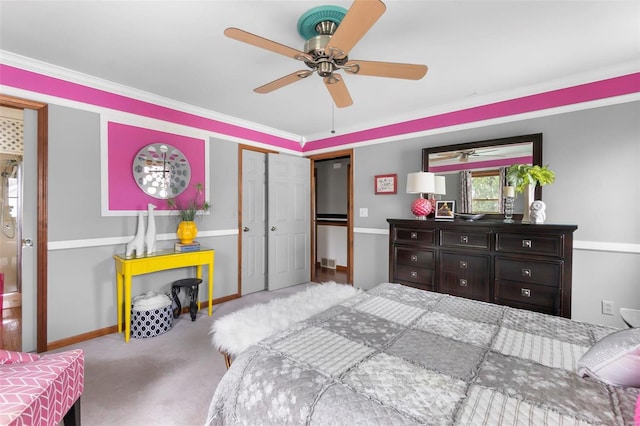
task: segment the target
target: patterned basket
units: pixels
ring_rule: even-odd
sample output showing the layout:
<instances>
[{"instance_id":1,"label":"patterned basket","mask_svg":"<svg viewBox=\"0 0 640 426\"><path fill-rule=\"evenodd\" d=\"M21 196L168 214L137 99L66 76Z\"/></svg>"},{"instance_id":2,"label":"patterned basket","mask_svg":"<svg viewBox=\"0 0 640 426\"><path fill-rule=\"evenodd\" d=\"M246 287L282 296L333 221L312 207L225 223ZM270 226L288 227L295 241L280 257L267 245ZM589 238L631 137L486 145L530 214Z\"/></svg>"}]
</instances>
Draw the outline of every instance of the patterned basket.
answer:
<instances>
[{"instance_id":1,"label":"patterned basket","mask_svg":"<svg viewBox=\"0 0 640 426\"><path fill-rule=\"evenodd\" d=\"M131 320L131 337L136 338L144 338L155 337L168 331L172 328L173 322L173 315L171 302L169 304L163 307L147 310L133 310Z\"/></svg>"}]
</instances>

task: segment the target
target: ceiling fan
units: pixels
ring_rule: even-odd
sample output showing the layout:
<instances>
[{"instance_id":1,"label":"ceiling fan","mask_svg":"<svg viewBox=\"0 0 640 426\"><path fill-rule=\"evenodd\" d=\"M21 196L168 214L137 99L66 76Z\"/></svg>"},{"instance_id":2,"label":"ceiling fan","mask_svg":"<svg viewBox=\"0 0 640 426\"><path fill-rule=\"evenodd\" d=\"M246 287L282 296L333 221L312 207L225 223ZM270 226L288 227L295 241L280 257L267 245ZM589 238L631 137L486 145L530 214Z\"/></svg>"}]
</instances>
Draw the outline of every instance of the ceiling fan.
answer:
<instances>
[{"instance_id":1,"label":"ceiling fan","mask_svg":"<svg viewBox=\"0 0 640 426\"><path fill-rule=\"evenodd\" d=\"M490 157L503 157L502 155L498 155L486 154L497 150L493 149L480 151L473 149L468 150L464 150L447 153L439 154L434 158L429 161L440 161L457 158L459 162L468 162L471 157L489 156Z\"/></svg>"},{"instance_id":2,"label":"ceiling fan","mask_svg":"<svg viewBox=\"0 0 640 426\"><path fill-rule=\"evenodd\" d=\"M223 32L227 37L304 62L309 69L299 70L254 89L256 93L265 94L303 79L316 72L323 80L336 106L340 108L352 105L353 101L341 75L336 72L341 70L349 74L417 80L422 78L428 70L427 65L356 60L348 58L348 54L358 41L363 37L386 10L386 6L379 0L355 0L349 10L336 6L320 6L312 9L301 16L298 22L298 32L307 40L303 51L298 50L236 28L228 28Z\"/></svg>"}]
</instances>

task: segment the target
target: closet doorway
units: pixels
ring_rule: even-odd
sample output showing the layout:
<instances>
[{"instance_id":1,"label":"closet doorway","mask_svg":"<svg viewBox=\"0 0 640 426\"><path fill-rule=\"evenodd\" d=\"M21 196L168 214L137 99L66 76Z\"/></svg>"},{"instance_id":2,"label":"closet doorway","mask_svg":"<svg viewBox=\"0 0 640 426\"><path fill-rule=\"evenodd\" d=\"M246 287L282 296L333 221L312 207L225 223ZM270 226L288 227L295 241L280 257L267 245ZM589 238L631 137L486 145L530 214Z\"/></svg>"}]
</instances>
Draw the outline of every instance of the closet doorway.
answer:
<instances>
[{"instance_id":1,"label":"closet doorway","mask_svg":"<svg viewBox=\"0 0 640 426\"><path fill-rule=\"evenodd\" d=\"M312 270L312 281L317 282L334 281L340 283L353 283L353 195L352 191L353 171L353 150L342 150L329 153L310 156L313 173L312 190L312 262L315 266Z\"/></svg>"},{"instance_id":2,"label":"closet doorway","mask_svg":"<svg viewBox=\"0 0 640 426\"><path fill-rule=\"evenodd\" d=\"M239 294L243 295L262 290L274 290L308 282L311 274L310 259L311 232L310 227L310 160L306 158L254 149L246 146L239 146L239 192L241 196L239 211Z\"/></svg>"}]
</instances>

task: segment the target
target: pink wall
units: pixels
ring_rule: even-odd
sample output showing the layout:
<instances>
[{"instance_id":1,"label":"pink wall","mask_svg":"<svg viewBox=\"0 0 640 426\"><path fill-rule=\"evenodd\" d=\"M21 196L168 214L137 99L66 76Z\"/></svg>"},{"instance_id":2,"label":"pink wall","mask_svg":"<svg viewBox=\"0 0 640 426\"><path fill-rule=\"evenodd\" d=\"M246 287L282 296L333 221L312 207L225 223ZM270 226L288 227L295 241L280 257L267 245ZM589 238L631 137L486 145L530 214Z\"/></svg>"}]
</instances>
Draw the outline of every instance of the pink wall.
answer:
<instances>
[{"instance_id":1,"label":"pink wall","mask_svg":"<svg viewBox=\"0 0 640 426\"><path fill-rule=\"evenodd\" d=\"M504 159L500 159L481 161L475 161L466 163L458 162L457 164L438 166L430 165L428 171L436 173L440 173L450 171L456 171L487 168L504 167L514 164L529 164L533 163L533 156L526 156L524 157L519 157Z\"/></svg>"},{"instance_id":2,"label":"pink wall","mask_svg":"<svg viewBox=\"0 0 640 426\"><path fill-rule=\"evenodd\" d=\"M165 121L236 137L252 141L264 143L275 147L297 151L301 151L300 143L279 137L187 113L120 95L32 72L6 65L0 63L0 84L66 99L126 112L145 117L155 118Z\"/></svg>"},{"instance_id":3,"label":"pink wall","mask_svg":"<svg viewBox=\"0 0 640 426\"><path fill-rule=\"evenodd\" d=\"M370 129L308 142L301 148L298 142L259 132L130 98L6 65L0 63L0 84L118 110L236 137L298 152L307 152L320 149L335 148L345 145L457 125L559 107L640 92L640 72L626 75L485 105Z\"/></svg>"},{"instance_id":4,"label":"pink wall","mask_svg":"<svg viewBox=\"0 0 640 426\"><path fill-rule=\"evenodd\" d=\"M312 141L305 144L305 151L338 147L343 145L390 137L457 125L553 108L640 92L640 72L628 75L565 88L461 110L394 124L338 136Z\"/></svg>"},{"instance_id":5,"label":"pink wall","mask_svg":"<svg viewBox=\"0 0 640 426\"><path fill-rule=\"evenodd\" d=\"M132 177L132 169L134 157L141 148L149 144L163 142L178 148L188 159L192 173L190 184L188 189L177 197L177 201L187 199L192 201L195 191L194 185L198 183L205 184L205 151L204 140L122 124L108 122L108 207L110 211L146 210L148 202L156 205L158 210L169 210L167 201L154 198L142 192Z\"/></svg>"}]
</instances>

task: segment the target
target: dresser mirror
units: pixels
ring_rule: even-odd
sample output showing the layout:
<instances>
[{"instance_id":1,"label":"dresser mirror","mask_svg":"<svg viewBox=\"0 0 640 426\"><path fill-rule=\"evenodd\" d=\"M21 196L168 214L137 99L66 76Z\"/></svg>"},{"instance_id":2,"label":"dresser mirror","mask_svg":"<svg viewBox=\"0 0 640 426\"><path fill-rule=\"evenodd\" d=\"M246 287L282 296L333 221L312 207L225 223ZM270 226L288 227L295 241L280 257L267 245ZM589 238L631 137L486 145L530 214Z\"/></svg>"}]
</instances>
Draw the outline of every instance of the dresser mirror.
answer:
<instances>
[{"instance_id":1,"label":"dresser mirror","mask_svg":"<svg viewBox=\"0 0 640 426\"><path fill-rule=\"evenodd\" d=\"M445 176L446 188L445 195L439 195L440 200L456 200L456 213L485 213L485 218L494 219L503 216L503 200L504 172L511 164L523 164L542 165L542 134L533 134L426 148L422 149L422 171L432 172L439 176ZM517 220L523 214L523 202L521 194L517 194L514 209L514 216ZM535 191L535 199L542 199L541 186L536 186Z\"/></svg>"}]
</instances>

